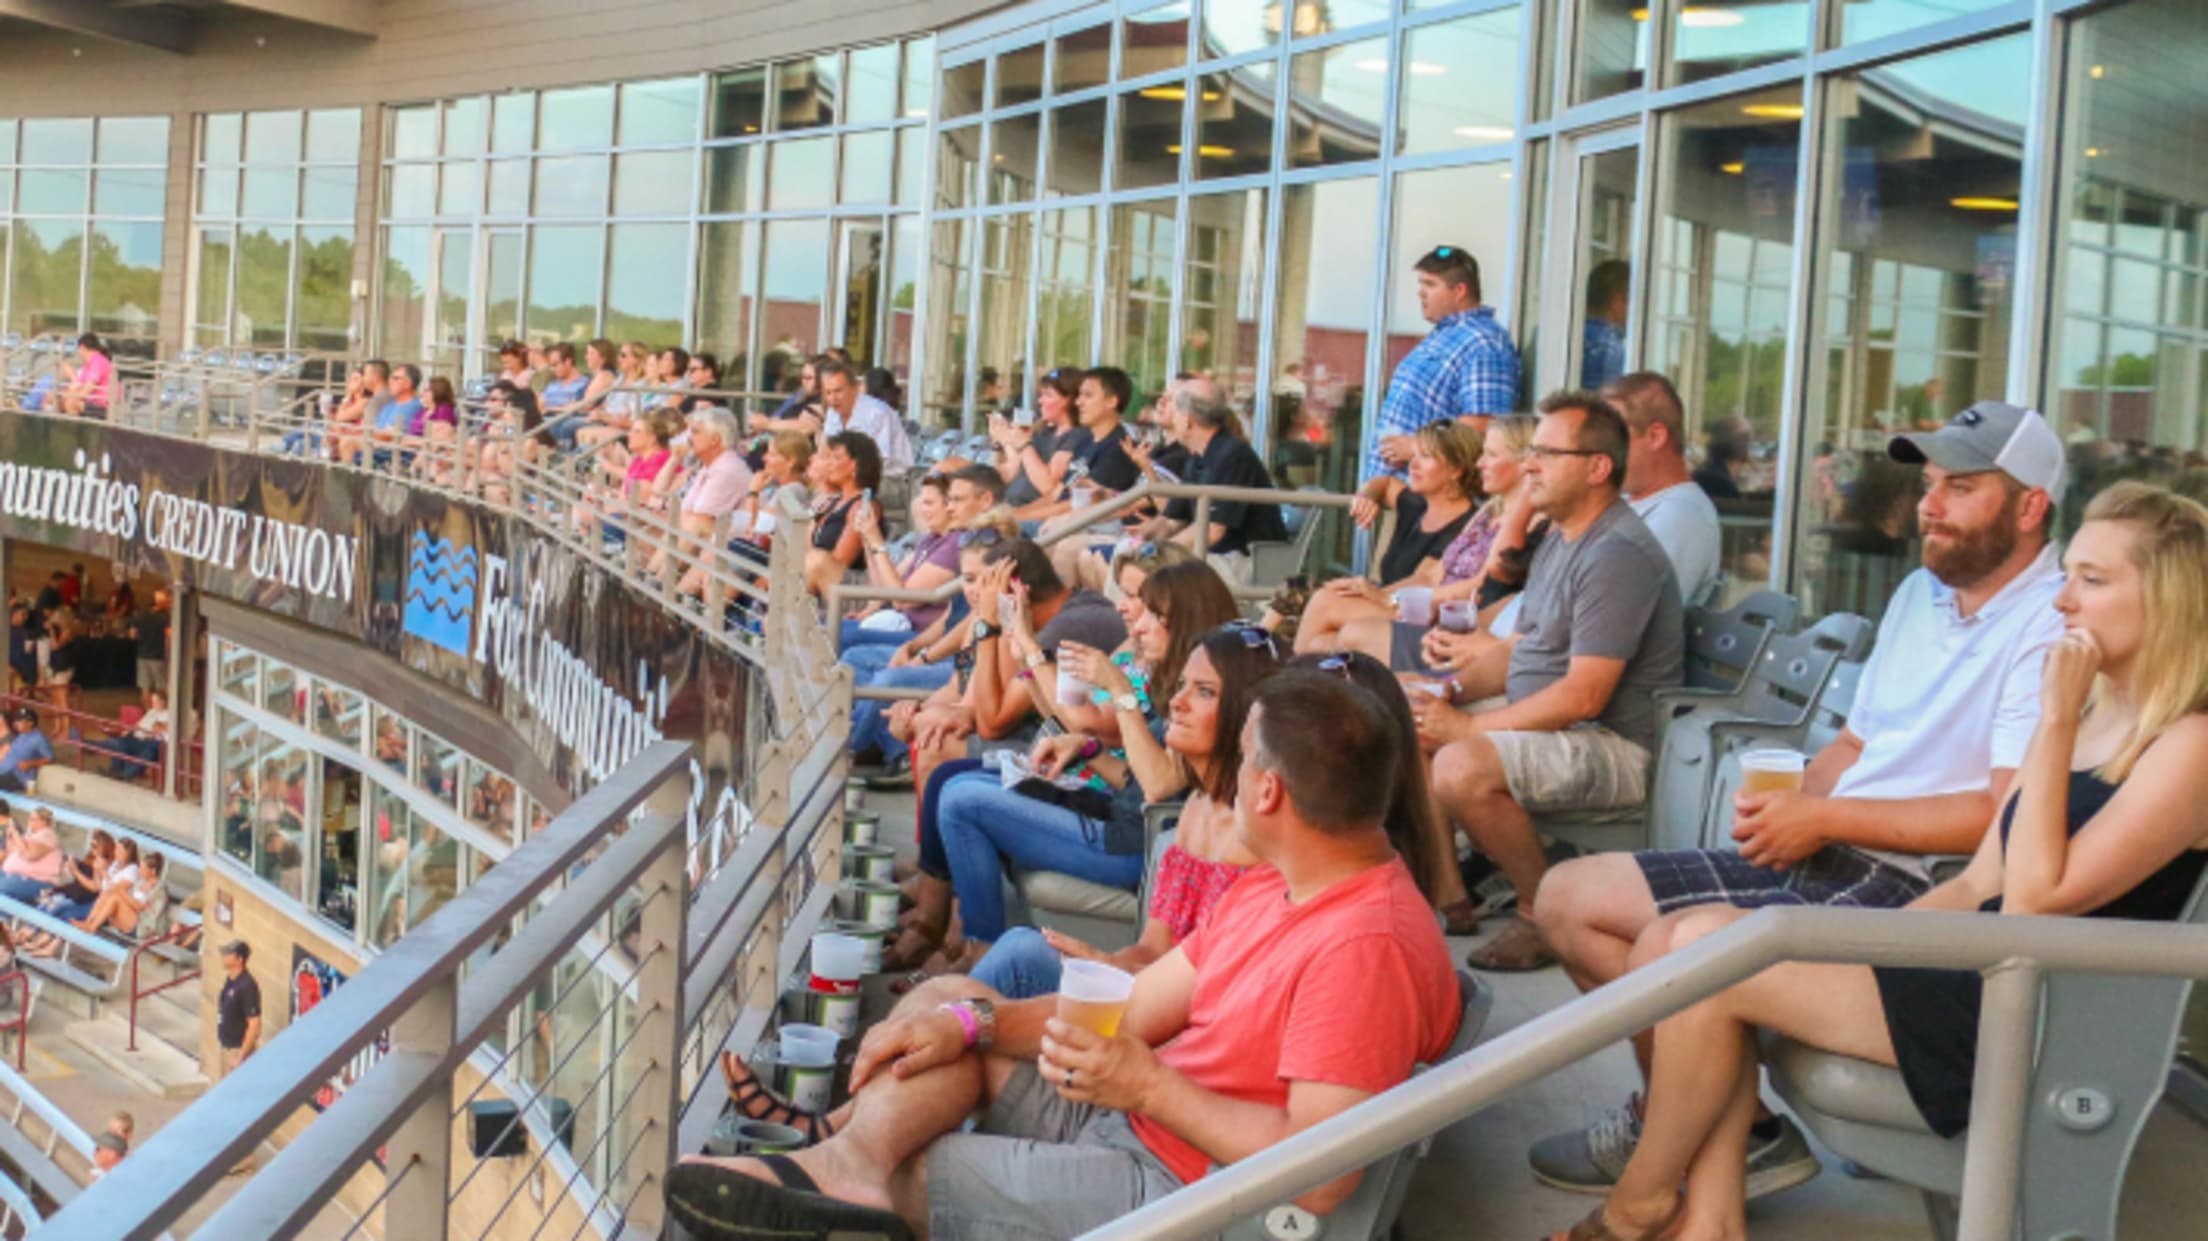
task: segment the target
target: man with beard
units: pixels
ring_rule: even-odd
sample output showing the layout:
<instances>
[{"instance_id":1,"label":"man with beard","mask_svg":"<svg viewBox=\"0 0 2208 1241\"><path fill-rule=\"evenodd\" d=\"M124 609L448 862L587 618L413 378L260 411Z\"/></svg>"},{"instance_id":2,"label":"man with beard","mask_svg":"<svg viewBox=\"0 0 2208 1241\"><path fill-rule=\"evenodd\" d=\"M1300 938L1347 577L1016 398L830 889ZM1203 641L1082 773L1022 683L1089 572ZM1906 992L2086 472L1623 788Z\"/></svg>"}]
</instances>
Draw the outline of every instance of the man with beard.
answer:
<instances>
[{"instance_id":1,"label":"man with beard","mask_svg":"<svg viewBox=\"0 0 2208 1241\"><path fill-rule=\"evenodd\" d=\"M1587 856L1553 868L1537 894L1537 922L1576 985L1587 991L1647 962L1634 948L1651 925L1702 904L1901 907L1928 889L1928 856L1972 853L2005 796L2038 719L2042 657L2064 628L2052 602L2064 579L2048 528L2066 485L2063 444L2038 413L1983 400L1935 432L1897 436L1888 445L1893 460L1923 466L1923 491L1917 507L1924 567L1904 580L1887 606L1845 730L1807 764L1803 790L1736 796L1732 832L1739 851L1654 851ZM1589 1127L1545 1138L1529 1152L1538 1179L1563 1189L1605 1194L1640 1137L1639 1094ZM1775 1192L1817 1175L1817 1161L1793 1123L1764 1111L1751 1134L1748 1196ZM1634 1044L1645 1074L1650 1050L1645 1032ZM1666 944L1669 936L1655 932L1643 943Z\"/></svg>"}]
</instances>

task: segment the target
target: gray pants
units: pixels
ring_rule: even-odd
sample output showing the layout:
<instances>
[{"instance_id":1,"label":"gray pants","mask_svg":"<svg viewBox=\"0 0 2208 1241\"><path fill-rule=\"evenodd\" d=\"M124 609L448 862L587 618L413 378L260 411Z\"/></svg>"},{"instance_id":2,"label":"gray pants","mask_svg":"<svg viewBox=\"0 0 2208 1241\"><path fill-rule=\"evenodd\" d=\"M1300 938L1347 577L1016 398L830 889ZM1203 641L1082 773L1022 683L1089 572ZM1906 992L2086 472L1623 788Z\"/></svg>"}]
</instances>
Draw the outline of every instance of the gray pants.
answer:
<instances>
[{"instance_id":1,"label":"gray pants","mask_svg":"<svg viewBox=\"0 0 2208 1241\"><path fill-rule=\"evenodd\" d=\"M926 1154L931 1236L969 1241L1053 1241L1087 1232L1181 1188L1183 1183L1148 1151L1120 1112L1067 1102L1041 1080L1033 1062L1019 1064L975 1132L951 1134L932 1143Z\"/></svg>"}]
</instances>

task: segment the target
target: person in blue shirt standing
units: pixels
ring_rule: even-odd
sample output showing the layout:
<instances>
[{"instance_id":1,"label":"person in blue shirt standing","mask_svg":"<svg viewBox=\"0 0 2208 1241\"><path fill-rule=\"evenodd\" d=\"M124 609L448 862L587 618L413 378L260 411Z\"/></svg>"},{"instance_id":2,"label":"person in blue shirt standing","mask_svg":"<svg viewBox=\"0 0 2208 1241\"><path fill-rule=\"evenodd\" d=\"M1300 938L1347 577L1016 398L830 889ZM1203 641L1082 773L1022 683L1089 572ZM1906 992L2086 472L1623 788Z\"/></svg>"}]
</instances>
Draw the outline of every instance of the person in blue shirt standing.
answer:
<instances>
[{"instance_id":1,"label":"person in blue shirt standing","mask_svg":"<svg viewBox=\"0 0 2208 1241\"><path fill-rule=\"evenodd\" d=\"M1589 275L1585 311L1586 317L1583 335L1581 388L1598 391L1625 373L1626 335L1629 313L1631 266L1621 258L1600 262Z\"/></svg>"},{"instance_id":2,"label":"person in blue shirt standing","mask_svg":"<svg viewBox=\"0 0 2208 1241\"><path fill-rule=\"evenodd\" d=\"M1421 314L1435 327L1395 368L1378 415L1375 440L1368 451L1360 480L1366 481L1385 472L1402 478L1420 428L1450 418L1496 415L1517 410L1522 370L1518 351L1490 308L1482 304L1478 262L1463 248L1444 245L1415 262Z\"/></svg>"}]
</instances>

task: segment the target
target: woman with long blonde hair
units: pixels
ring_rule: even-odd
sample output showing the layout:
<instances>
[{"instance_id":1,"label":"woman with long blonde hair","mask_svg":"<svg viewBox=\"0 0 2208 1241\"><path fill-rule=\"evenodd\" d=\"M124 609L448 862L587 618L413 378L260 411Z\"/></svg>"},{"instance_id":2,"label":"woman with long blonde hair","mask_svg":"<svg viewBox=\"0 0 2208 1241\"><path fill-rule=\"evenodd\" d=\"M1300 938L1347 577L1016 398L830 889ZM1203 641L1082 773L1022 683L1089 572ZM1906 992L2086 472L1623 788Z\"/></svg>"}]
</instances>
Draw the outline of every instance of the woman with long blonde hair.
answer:
<instances>
[{"instance_id":1,"label":"woman with long blonde hair","mask_svg":"<svg viewBox=\"0 0 2208 1241\"><path fill-rule=\"evenodd\" d=\"M2067 630L2048 651L2041 679L2042 717L2006 798L1966 871L1914 901L1910 909L2168 921L2183 915L2208 863L2208 804L2198 796L2196 773L2208 764L2208 622L2208 509L2158 487L2124 481L2093 499L2064 557L2067 581L2055 601ZM1973 971L1791 963L1773 967L1659 1024L1640 1142L1604 1204L1562 1236L1577 1241L1744 1237L1746 1152L1757 1105L1756 1028L1769 1028L1810 1046L1898 1068L1926 1125L1943 1137L1960 1133L1968 1124L1983 979ZM1747 911L1708 906L1653 925L1633 951L1636 965L1730 924Z\"/></svg>"}]
</instances>

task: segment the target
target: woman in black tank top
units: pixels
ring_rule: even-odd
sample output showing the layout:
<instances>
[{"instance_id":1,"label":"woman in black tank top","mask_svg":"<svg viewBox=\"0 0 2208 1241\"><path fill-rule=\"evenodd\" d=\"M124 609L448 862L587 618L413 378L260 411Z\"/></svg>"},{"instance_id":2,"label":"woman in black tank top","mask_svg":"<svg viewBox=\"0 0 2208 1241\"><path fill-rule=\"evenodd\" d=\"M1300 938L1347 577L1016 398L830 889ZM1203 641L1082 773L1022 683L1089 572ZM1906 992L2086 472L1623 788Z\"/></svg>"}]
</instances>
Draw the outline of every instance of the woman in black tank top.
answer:
<instances>
[{"instance_id":1,"label":"woman in black tank top","mask_svg":"<svg viewBox=\"0 0 2208 1241\"><path fill-rule=\"evenodd\" d=\"M2208 625L2208 509L2159 488L2127 481L2095 497L2065 555L2066 582L2055 603L2068 628L2043 665L2041 719L1999 814L1964 873L1924 894L1911 909L2168 920L2184 917L2208 869L2208 805L2197 796L2194 774L2208 764L2208 653L2197 637ZM1745 1234L1745 1156L1757 1107L1756 1027L1771 1028L1806 1045L1899 1068L1926 1123L1945 1136L1968 1125L1981 981L1976 972L1791 963L1776 966L1659 1024L1639 1143L1611 1192L1574 1235L1620 1240ZM1634 958L1686 945L1745 916L1742 910L1709 906L1654 924Z\"/></svg>"}]
</instances>

